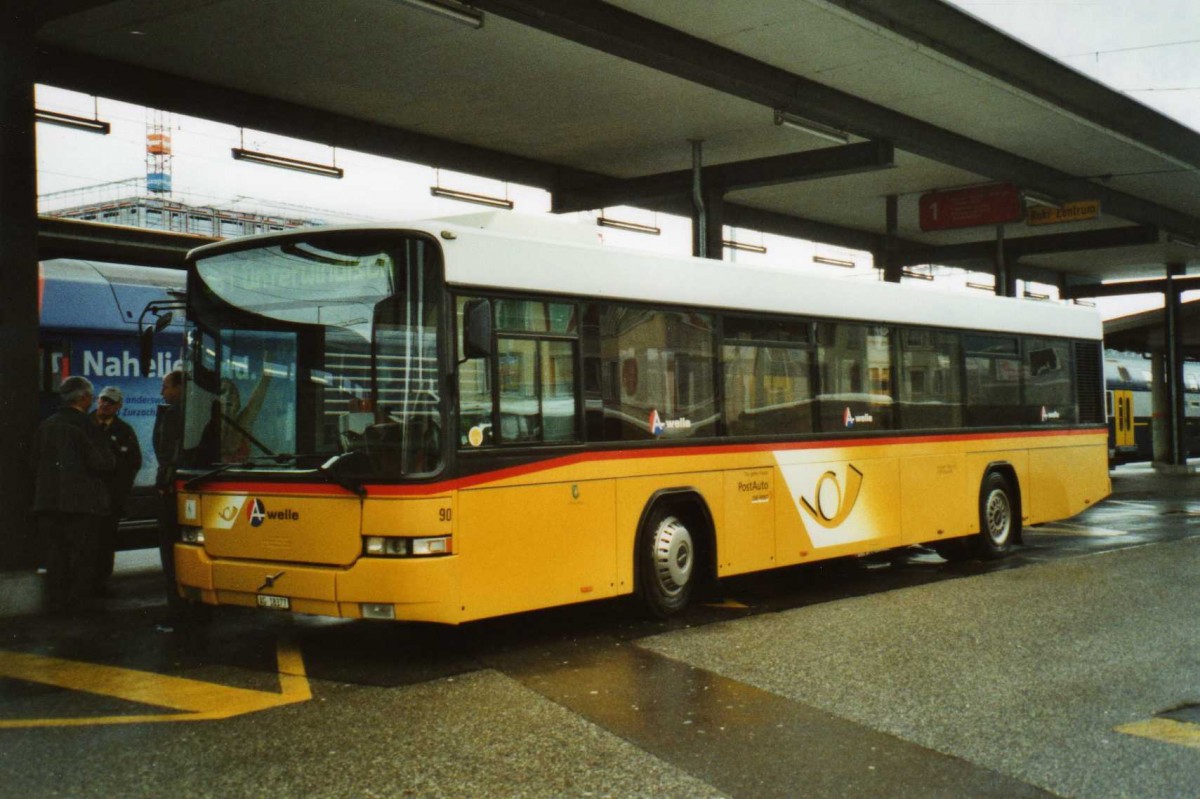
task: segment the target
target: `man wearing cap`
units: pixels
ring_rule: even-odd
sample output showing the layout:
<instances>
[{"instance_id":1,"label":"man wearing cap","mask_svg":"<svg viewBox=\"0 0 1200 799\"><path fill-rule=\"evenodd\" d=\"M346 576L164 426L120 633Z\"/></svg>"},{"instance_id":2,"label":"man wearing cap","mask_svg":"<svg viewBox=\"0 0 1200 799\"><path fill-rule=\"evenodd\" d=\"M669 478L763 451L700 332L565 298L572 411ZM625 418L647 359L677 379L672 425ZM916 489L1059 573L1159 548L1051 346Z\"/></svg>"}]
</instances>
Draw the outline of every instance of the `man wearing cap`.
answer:
<instances>
[{"instance_id":1,"label":"man wearing cap","mask_svg":"<svg viewBox=\"0 0 1200 799\"><path fill-rule=\"evenodd\" d=\"M123 394L117 386L107 386L100 391L96 410L91 413L91 420L102 430L115 458L115 467L108 480L108 489L110 502L109 513L100 520L97 535L97 556L94 589L97 594L104 594L105 583L112 574L119 521L123 517L135 478L142 465L142 454L135 430L117 415L123 406Z\"/></svg>"},{"instance_id":2,"label":"man wearing cap","mask_svg":"<svg viewBox=\"0 0 1200 799\"><path fill-rule=\"evenodd\" d=\"M33 510L37 518L39 534L45 539L47 550L48 599L51 610L61 613L89 593L94 585L96 521L110 511L106 480L114 465L114 457L95 425L90 423L87 414L92 403L94 390L90 381L80 376L72 376L62 380L59 391L63 406L39 426L34 438L30 463L35 479Z\"/></svg>"}]
</instances>

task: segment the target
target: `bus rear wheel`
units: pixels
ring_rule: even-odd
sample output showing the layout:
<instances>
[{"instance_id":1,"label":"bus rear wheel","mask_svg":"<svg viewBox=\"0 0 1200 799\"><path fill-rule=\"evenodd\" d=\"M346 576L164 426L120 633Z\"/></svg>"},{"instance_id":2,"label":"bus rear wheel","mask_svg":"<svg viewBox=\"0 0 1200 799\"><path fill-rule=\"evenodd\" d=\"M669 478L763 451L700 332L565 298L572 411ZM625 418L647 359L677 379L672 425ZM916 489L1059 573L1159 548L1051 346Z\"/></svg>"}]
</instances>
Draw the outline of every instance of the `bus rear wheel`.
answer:
<instances>
[{"instance_id":1,"label":"bus rear wheel","mask_svg":"<svg viewBox=\"0 0 1200 799\"><path fill-rule=\"evenodd\" d=\"M1001 473L993 471L986 476L981 487L979 502L980 532L973 541L975 551L978 556L985 559L999 558L1011 551L1013 543L1018 534L1020 521L1018 509L1013 490L1008 480Z\"/></svg>"},{"instance_id":2,"label":"bus rear wheel","mask_svg":"<svg viewBox=\"0 0 1200 799\"><path fill-rule=\"evenodd\" d=\"M1019 520L1018 505L1010 481L1000 472L992 471L986 475L981 485L979 500L980 531L974 535L937 542L932 545L942 558L952 563L974 558L985 559L999 558L1011 551L1013 543L1019 534Z\"/></svg>"},{"instance_id":3,"label":"bus rear wheel","mask_svg":"<svg viewBox=\"0 0 1200 799\"><path fill-rule=\"evenodd\" d=\"M666 508L659 508L652 513L645 526L640 547L639 559L640 593L647 610L655 617L666 618L683 610L688 604L695 582L697 554L693 537L683 520Z\"/></svg>"}]
</instances>

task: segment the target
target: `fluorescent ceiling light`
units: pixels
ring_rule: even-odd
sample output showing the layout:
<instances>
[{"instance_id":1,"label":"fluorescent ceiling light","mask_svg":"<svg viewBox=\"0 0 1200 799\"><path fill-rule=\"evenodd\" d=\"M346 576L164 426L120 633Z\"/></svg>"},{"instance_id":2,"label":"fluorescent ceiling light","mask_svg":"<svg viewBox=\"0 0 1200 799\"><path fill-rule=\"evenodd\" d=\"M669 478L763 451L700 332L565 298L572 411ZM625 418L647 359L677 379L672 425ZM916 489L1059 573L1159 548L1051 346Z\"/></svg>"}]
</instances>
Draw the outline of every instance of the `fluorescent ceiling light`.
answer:
<instances>
[{"instance_id":1,"label":"fluorescent ceiling light","mask_svg":"<svg viewBox=\"0 0 1200 799\"><path fill-rule=\"evenodd\" d=\"M513 201L509 199L448 189L435 185L431 190L431 195L438 197L511 210L514 206Z\"/></svg>"},{"instance_id":2,"label":"fluorescent ceiling light","mask_svg":"<svg viewBox=\"0 0 1200 799\"><path fill-rule=\"evenodd\" d=\"M344 175L344 170L334 165L328 165L300 160L272 154L238 148L232 148L232 156L235 160L239 160L317 175L341 179Z\"/></svg>"},{"instance_id":3,"label":"fluorescent ceiling light","mask_svg":"<svg viewBox=\"0 0 1200 799\"><path fill-rule=\"evenodd\" d=\"M106 135L112 131L110 123L94 118L80 117L63 113L39 109L35 109L35 121L43 122L69 128Z\"/></svg>"},{"instance_id":4,"label":"fluorescent ceiling light","mask_svg":"<svg viewBox=\"0 0 1200 799\"><path fill-rule=\"evenodd\" d=\"M818 255L812 257L813 262L826 265L837 266L847 268L855 268L855 263L853 260L841 259Z\"/></svg>"},{"instance_id":5,"label":"fluorescent ceiling light","mask_svg":"<svg viewBox=\"0 0 1200 799\"><path fill-rule=\"evenodd\" d=\"M921 272L911 268L902 268L902 276L914 279L929 281L933 281L935 278L933 274L928 272Z\"/></svg>"},{"instance_id":6,"label":"fluorescent ceiling light","mask_svg":"<svg viewBox=\"0 0 1200 799\"><path fill-rule=\"evenodd\" d=\"M405 5L443 17L477 29L482 28L484 21L484 13L469 5L453 0L394 0Z\"/></svg>"},{"instance_id":7,"label":"fluorescent ceiling light","mask_svg":"<svg viewBox=\"0 0 1200 799\"><path fill-rule=\"evenodd\" d=\"M642 233L652 235L660 235L662 231L660 227L638 223L618 220L601 216L597 218L597 225L623 230Z\"/></svg>"},{"instance_id":8,"label":"fluorescent ceiling light","mask_svg":"<svg viewBox=\"0 0 1200 799\"><path fill-rule=\"evenodd\" d=\"M781 126L789 127L838 144L847 144L851 140L848 133L837 128L817 122L792 114L781 109L774 109L774 124Z\"/></svg>"},{"instance_id":9,"label":"fluorescent ceiling light","mask_svg":"<svg viewBox=\"0 0 1200 799\"><path fill-rule=\"evenodd\" d=\"M762 245L757 245L729 240L723 240L723 246L731 249L766 254L767 248Z\"/></svg>"},{"instance_id":10,"label":"fluorescent ceiling light","mask_svg":"<svg viewBox=\"0 0 1200 799\"><path fill-rule=\"evenodd\" d=\"M1062 207L1062 203L1050 196L1036 192L1026 190L1021 193L1027 206L1038 206L1059 209Z\"/></svg>"},{"instance_id":11,"label":"fluorescent ceiling light","mask_svg":"<svg viewBox=\"0 0 1200 799\"><path fill-rule=\"evenodd\" d=\"M965 284L969 288L993 292L995 291L995 284L987 284L976 282L970 282L970 281Z\"/></svg>"}]
</instances>

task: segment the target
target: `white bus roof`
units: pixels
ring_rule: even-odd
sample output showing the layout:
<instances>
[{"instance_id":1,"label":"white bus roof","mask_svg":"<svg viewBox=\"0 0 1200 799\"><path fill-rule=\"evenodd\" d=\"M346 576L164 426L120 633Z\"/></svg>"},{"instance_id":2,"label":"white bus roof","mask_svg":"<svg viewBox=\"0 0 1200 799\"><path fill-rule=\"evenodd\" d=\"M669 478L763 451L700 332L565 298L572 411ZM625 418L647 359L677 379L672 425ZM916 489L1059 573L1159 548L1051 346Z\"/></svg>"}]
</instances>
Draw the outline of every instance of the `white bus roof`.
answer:
<instances>
[{"instance_id":1,"label":"white bus roof","mask_svg":"<svg viewBox=\"0 0 1200 799\"><path fill-rule=\"evenodd\" d=\"M961 293L881 282L820 277L777 267L642 252L600 244L594 227L560 220L502 213L484 213L390 225L342 226L336 229L371 231L423 231L438 239L445 253L446 280L451 286L490 288L596 298L839 319L1091 339L1102 339L1103 322L1095 310L1055 303ZM252 241L311 236L321 228L309 228L288 233L249 237L201 247L193 255L205 255L231 247L241 248Z\"/></svg>"}]
</instances>

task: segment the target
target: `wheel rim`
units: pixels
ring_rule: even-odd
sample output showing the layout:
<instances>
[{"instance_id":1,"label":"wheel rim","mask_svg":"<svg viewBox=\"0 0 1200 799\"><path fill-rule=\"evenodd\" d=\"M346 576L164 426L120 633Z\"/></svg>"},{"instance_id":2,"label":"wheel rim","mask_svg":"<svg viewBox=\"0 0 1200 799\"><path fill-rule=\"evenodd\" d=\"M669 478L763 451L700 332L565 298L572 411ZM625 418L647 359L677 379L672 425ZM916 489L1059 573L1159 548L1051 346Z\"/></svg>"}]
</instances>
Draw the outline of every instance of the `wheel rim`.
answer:
<instances>
[{"instance_id":1,"label":"wheel rim","mask_svg":"<svg viewBox=\"0 0 1200 799\"><path fill-rule=\"evenodd\" d=\"M1011 505L1007 494L1003 489L995 488L989 494L985 506L986 531L989 538L995 545L1002 545L1006 543L1011 531L1012 523Z\"/></svg>"},{"instance_id":2,"label":"wheel rim","mask_svg":"<svg viewBox=\"0 0 1200 799\"><path fill-rule=\"evenodd\" d=\"M693 568L693 544L689 531L676 517L667 517L660 522L654 533L652 544L652 559L657 586L661 593L668 597L677 597L687 587Z\"/></svg>"}]
</instances>

